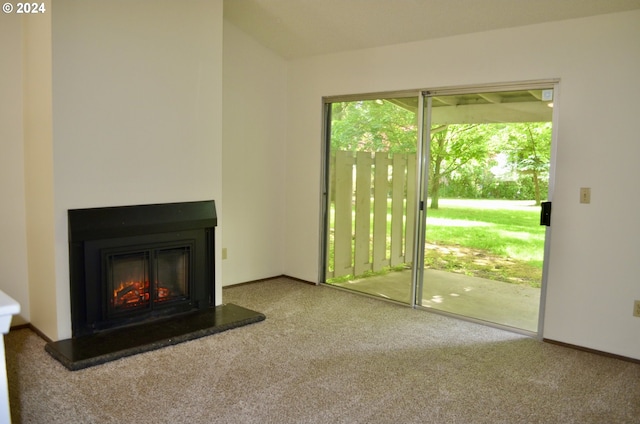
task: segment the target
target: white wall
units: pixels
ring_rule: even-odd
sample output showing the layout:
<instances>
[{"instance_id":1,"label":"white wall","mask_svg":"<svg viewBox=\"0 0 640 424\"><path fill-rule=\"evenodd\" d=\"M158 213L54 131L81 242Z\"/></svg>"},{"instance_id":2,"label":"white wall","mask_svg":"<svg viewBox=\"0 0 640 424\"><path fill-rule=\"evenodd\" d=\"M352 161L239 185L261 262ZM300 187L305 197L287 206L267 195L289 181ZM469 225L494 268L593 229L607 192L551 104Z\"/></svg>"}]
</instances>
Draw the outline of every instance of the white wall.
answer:
<instances>
[{"instance_id":1,"label":"white wall","mask_svg":"<svg viewBox=\"0 0 640 424\"><path fill-rule=\"evenodd\" d=\"M23 72L25 179L26 219L27 225L27 252L29 275L29 301L31 322L37 324L41 331L54 337L57 333L57 318L58 306L56 300L55 269L54 216L52 122L52 77L51 12L23 19L24 29L24 74ZM51 11L51 3L46 1L46 10Z\"/></svg>"},{"instance_id":2,"label":"white wall","mask_svg":"<svg viewBox=\"0 0 640 424\"><path fill-rule=\"evenodd\" d=\"M67 209L216 199L219 221L223 223L222 202L222 144L222 0L179 2L164 0L90 2L78 0L57 0L52 11L53 59L53 177L55 244L55 285L57 334L46 334L59 340L71 336L68 262ZM221 303L220 268L216 268L216 302ZM220 234L216 232L216 261L220 262ZM32 322L38 329L42 323Z\"/></svg>"},{"instance_id":3,"label":"white wall","mask_svg":"<svg viewBox=\"0 0 640 424\"><path fill-rule=\"evenodd\" d=\"M13 318L12 325L22 324L29 321L29 306L25 205L25 180L23 134L23 57L22 16L2 13L0 17L0 198L3 199L0 209L0 279L0 289L16 300L21 304L21 314Z\"/></svg>"},{"instance_id":4,"label":"white wall","mask_svg":"<svg viewBox=\"0 0 640 424\"><path fill-rule=\"evenodd\" d=\"M638 221L640 168L637 163L640 156L640 142L637 127L640 57L640 11L474 34L297 60L290 63L288 83L286 206L285 274L307 280L317 281L319 262L319 197L321 157L321 96L555 78L562 78L556 100L559 116L556 185L553 201L551 252L544 334L546 338L640 359L640 319L632 316L633 299L640 299L640 225ZM592 201L590 205L579 204L579 187L592 187Z\"/></svg>"},{"instance_id":5,"label":"white wall","mask_svg":"<svg viewBox=\"0 0 640 424\"><path fill-rule=\"evenodd\" d=\"M221 223L222 237L222 246L227 249L227 259L222 261L222 285L228 285L281 275L283 271L284 211L284 188L286 125L286 61L260 45L226 20L224 26L223 85L223 175L224 219Z\"/></svg>"},{"instance_id":6,"label":"white wall","mask_svg":"<svg viewBox=\"0 0 640 424\"><path fill-rule=\"evenodd\" d=\"M1 164L0 195L16 202L0 211L5 236L0 241L0 287L23 304L23 316L55 340L70 336L66 209L80 207L216 199L220 226L216 239L218 265L223 239L230 256L217 270L217 281L227 285L281 273L316 282L319 263L319 196L321 156L321 97L330 95L553 78L562 78L556 103L560 118L545 337L640 359L640 319L631 316L633 299L640 299L640 243L640 226L637 222L640 144L635 125L640 86L636 76L640 63L640 11L482 33L292 61L285 64L231 26L225 29L223 93L222 1L169 2L153 0L96 2L57 0L49 21L40 26L32 19L23 29L7 14L0 23L1 74L24 81L23 99L13 81L0 83ZM578 204L578 188L592 187L592 204ZM24 28L24 64L17 63L16 43ZM27 265L24 226L29 234ZM47 51L47 29L54 38ZM27 267L31 294L26 296ZM20 122L21 101L24 107L24 123ZM53 298L55 306L42 307ZM215 296L221 301L220 283Z\"/></svg>"}]
</instances>

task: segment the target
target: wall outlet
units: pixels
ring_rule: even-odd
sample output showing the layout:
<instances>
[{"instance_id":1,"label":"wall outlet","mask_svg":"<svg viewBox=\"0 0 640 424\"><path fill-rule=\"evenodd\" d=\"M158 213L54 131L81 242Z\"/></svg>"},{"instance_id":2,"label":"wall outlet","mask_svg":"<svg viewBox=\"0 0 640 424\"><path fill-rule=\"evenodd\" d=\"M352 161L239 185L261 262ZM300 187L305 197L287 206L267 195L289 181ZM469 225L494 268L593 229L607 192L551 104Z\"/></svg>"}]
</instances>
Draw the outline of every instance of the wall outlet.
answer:
<instances>
[{"instance_id":1,"label":"wall outlet","mask_svg":"<svg viewBox=\"0 0 640 424\"><path fill-rule=\"evenodd\" d=\"M227 248L222 248L222 260L226 260L227 258Z\"/></svg>"},{"instance_id":2,"label":"wall outlet","mask_svg":"<svg viewBox=\"0 0 640 424\"><path fill-rule=\"evenodd\" d=\"M640 300L635 300L634 302L634 306L633 315L636 317L640 317Z\"/></svg>"}]
</instances>

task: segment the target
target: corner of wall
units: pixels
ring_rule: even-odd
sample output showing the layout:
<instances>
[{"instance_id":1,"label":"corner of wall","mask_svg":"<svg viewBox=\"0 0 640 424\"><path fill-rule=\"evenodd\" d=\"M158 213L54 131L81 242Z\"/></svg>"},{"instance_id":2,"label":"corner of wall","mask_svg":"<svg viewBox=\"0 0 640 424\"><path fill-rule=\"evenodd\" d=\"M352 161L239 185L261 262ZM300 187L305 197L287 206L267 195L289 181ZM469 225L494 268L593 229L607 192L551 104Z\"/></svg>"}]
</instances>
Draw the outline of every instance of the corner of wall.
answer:
<instances>
[{"instance_id":1,"label":"corner of wall","mask_svg":"<svg viewBox=\"0 0 640 424\"><path fill-rule=\"evenodd\" d=\"M53 144L52 77L52 47L51 12L24 19L24 138L27 250L29 277L29 294L31 322L52 339L56 339L59 333L56 309L57 289L55 267L53 170ZM51 2L46 1L47 10L51 10Z\"/></svg>"},{"instance_id":2,"label":"corner of wall","mask_svg":"<svg viewBox=\"0 0 640 424\"><path fill-rule=\"evenodd\" d=\"M24 146L23 89L24 76L23 57L23 17L15 14L1 13L0 18L0 66L1 71L0 86L0 139L2 141L2 152L0 156L0 196L3 200L3 205L0 211L0 273L0 289L19 303L21 307L20 314L13 317L12 323L17 326L30 320L29 309L25 198Z\"/></svg>"}]
</instances>

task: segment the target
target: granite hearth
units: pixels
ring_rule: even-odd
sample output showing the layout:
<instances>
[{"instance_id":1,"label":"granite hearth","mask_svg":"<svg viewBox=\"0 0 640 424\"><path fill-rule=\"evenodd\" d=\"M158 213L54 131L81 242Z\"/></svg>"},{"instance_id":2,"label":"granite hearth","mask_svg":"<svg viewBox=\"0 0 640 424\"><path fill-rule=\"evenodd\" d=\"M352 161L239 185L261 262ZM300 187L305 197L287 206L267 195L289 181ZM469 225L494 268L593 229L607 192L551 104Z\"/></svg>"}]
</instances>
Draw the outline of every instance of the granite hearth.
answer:
<instances>
[{"instance_id":1,"label":"granite hearth","mask_svg":"<svg viewBox=\"0 0 640 424\"><path fill-rule=\"evenodd\" d=\"M174 317L164 320L157 320L147 324L141 324L55 342L49 342L45 347L46 351L71 371L79 370L129 356L150 351L207 336L265 320L265 315L233 304L224 304L206 310Z\"/></svg>"}]
</instances>

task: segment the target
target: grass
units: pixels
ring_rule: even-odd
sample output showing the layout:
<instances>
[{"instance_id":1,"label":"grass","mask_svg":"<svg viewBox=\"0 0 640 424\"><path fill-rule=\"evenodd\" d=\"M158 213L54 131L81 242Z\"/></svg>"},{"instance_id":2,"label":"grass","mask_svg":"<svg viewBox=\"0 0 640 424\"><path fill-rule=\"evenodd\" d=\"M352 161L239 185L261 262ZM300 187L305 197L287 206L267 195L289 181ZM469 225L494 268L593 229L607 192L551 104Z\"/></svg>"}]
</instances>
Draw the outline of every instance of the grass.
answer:
<instances>
[{"instance_id":1,"label":"grass","mask_svg":"<svg viewBox=\"0 0 640 424\"><path fill-rule=\"evenodd\" d=\"M454 200L445 199L440 201L440 208L436 210L427 209L427 223L425 265L430 268L446 270L494 280L540 287L542 272L545 232L545 227L539 225L539 217L540 209L531 202L484 200Z\"/></svg>"},{"instance_id":2,"label":"grass","mask_svg":"<svg viewBox=\"0 0 640 424\"><path fill-rule=\"evenodd\" d=\"M533 202L515 202L511 205L507 205L503 202L495 203L486 200L480 201L459 201L449 202L445 200L440 202L440 210L427 210L427 241L434 243L453 244L486 251L495 254L542 265L545 233L545 227L539 225L539 207L533 206Z\"/></svg>"},{"instance_id":3,"label":"grass","mask_svg":"<svg viewBox=\"0 0 640 424\"><path fill-rule=\"evenodd\" d=\"M545 227L539 225L540 208L530 201L440 199L440 208L436 210L428 209L425 251L425 267L516 284L524 284L534 287L540 287L542 272L545 232ZM340 279L351 278L354 276L347 276Z\"/></svg>"}]
</instances>

